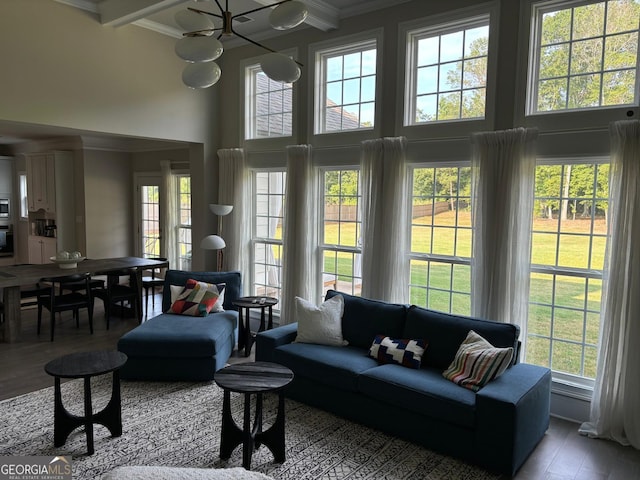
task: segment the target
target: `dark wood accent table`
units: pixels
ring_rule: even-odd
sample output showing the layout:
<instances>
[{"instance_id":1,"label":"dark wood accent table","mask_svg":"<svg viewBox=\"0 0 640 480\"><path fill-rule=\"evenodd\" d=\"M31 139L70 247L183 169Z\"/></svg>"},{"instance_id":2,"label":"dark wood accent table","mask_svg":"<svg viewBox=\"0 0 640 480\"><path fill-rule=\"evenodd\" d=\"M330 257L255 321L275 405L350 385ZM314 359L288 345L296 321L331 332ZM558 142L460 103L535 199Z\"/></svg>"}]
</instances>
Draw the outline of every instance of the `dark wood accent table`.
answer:
<instances>
[{"instance_id":1,"label":"dark wood accent table","mask_svg":"<svg viewBox=\"0 0 640 480\"><path fill-rule=\"evenodd\" d=\"M238 349L244 349L245 357L249 356L253 345L254 339L250 326L250 310L253 308L261 308L261 319L260 326L258 331L262 331L273 328L273 306L278 303L278 299L272 297L258 296L249 296L247 297L241 297L232 302L233 305L239 307L239 330ZM268 310L268 323L265 322L265 311Z\"/></svg>"},{"instance_id":2,"label":"dark wood accent table","mask_svg":"<svg viewBox=\"0 0 640 480\"><path fill-rule=\"evenodd\" d=\"M114 437L122 436L121 403L119 369L127 362L127 356L123 353L116 351L96 351L69 354L55 359L46 364L44 368L47 374L54 376L55 381L54 436L54 446L59 447L64 445L70 433L79 426L83 425L85 429L89 456L94 453L93 428L94 423L104 425ZM84 378L84 416L77 416L70 413L65 409L62 403L61 386L61 378ZM101 411L94 414L92 408L90 377L106 374L113 371L112 396L106 407Z\"/></svg>"},{"instance_id":3,"label":"dark wood accent table","mask_svg":"<svg viewBox=\"0 0 640 480\"><path fill-rule=\"evenodd\" d=\"M0 266L0 287L3 291L4 313L5 321L1 327L4 331L4 337L2 341L9 343L14 343L20 341L22 325L21 317L20 286L25 285L31 285L39 282L40 278L78 273L94 273L133 267L138 268L138 298L142 299L142 288L141 284L142 270L154 267L168 267L168 263L155 260L137 257L118 257L120 258L88 259L78 262L76 268L63 270L53 263L33 265L22 265ZM142 320L141 310L138 319ZM2 331L0 331L0 340L2 337Z\"/></svg>"},{"instance_id":4,"label":"dark wood accent table","mask_svg":"<svg viewBox=\"0 0 640 480\"><path fill-rule=\"evenodd\" d=\"M255 362L231 365L220 370L215 373L214 380L224 391L220 454L221 459L228 459L239 444L243 443L243 467L250 471L252 452L262 444L268 447L274 456L275 462L280 463L285 462L285 410L284 397L281 390L293 380L294 373L288 368L278 364L267 362ZM277 415L274 424L266 431L262 432L262 411L263 399L262 395L267 392L278 392L279 397ZM239 428L232 417L230 403L230 391L244 394L244 408L243 429ZM257 394L253 427L251 423L251 394Z\"/></svg>"}]
</instances>

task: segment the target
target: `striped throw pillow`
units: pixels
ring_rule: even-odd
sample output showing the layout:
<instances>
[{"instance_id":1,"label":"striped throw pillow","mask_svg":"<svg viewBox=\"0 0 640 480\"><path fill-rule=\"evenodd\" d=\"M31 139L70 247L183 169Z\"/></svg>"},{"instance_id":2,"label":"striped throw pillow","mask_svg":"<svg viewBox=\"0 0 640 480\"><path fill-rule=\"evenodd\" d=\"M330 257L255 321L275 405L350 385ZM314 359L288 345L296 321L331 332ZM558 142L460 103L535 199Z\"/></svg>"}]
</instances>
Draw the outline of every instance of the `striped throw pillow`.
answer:
<instances>
[{"instance_id":1,"label":"striped throw pillow","mask_svg":"<svg viewBox=\"0 0 640 480\"><path fill-rule=\"evenodd\" d=\"M476 392L488 383L502 374L509 366L513 356L513 348L496 348L476 332L471 330L459 348L452 363L443 373L444 377L459 385L472 390Z\"/></svg>"}]
</instances>

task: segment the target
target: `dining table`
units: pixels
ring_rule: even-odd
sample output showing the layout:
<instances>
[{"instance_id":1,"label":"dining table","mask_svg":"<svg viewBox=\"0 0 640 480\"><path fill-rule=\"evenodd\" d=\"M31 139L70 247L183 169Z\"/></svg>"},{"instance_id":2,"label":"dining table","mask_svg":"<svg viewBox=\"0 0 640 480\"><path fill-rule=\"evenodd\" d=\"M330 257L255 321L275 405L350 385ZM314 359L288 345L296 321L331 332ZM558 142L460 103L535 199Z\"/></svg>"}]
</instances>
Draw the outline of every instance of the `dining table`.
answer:
<instances>
[{"instance_id":1,"label":"dining table","mask_svg":"<svg viewBox=\"0 0 640 480\"><path fill-rule=\"evenodd\" d=\"M86 259L77 262L75 268L61 268L59 264L54 263L40 264L27 264L0 266L0 287L3 291L4 313L4 321L2 325L2 341L6 343L14 343L21 340L21 305L20 286L38 283L43 278L48 277L69 275L78 273L103 274L113 271L135 267L138 277L139 294L142 299L142 289L141 282L142 272L146 269L168 267L168 262L138 257L116 257L118 258ZM139 322L143 318L140 310Z\"/></svg>"}]
</instances>

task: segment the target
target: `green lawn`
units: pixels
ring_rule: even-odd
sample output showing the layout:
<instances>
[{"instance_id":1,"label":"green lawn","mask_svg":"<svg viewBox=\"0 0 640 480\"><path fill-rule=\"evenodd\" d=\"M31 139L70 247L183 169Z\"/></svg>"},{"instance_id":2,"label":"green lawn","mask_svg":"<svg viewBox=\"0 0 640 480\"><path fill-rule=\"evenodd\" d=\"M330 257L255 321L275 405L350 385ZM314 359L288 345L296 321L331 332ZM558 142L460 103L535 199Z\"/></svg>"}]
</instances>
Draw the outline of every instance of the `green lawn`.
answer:
<instances>
[{"instance_id":1,"label":"green lawn","mask_svg":"<svg viewBox=\"0 0 640 480\"><path fill-rule=\"evenodd\" d=\"M526 356L528 362L552 367L556 370L591 377L595 376L601 290L601 282L574 277L566 277L532 274L530 290L531 301L528 324L529 333ZM596 233L604 236L593 241L590 252L588 243L589 221L581 219L564 222L560 236L550 234L557 225L557 220L535 219L534 230L546 233L534 234L532 260L536 264L555 264L557 255L559 265L580 268L602 268L604 258L606 225L604 220L597 220ZM442 311L463 314L470 314L470 270L469 266L413 261L411 265L410 303ZM454 229L456 218L455 212L446 212L435 216L413 219L412 251L469 257L471 252L470 212L458 212L458 225L469 229ZM325 272L337 273L340 280L350 281L353 274L351 254L338 253L336 257L325 255ZM355 224L342 225L339 233L337 223L325 226L325 243L337 243L338 238L355 238ZM587 347L580 345L584 341Z\"/></svg>"}]
</instances>

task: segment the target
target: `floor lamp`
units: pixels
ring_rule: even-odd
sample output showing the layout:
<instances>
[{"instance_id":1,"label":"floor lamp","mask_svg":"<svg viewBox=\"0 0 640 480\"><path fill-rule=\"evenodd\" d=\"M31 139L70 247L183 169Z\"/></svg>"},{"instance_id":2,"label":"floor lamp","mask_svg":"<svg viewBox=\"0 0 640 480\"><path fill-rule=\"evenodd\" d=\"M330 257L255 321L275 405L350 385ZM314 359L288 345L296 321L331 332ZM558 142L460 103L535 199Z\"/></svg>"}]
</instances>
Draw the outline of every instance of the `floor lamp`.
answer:
<instances>
[{"instance_id":1,"label":"floor lamp","mask_svg":"<svg viewBox=\"0 0 640 480\"><path fill-rule=\"evenodd\" d=\"M233 205L213 204L209 204L210 211L218 216L217 235L210 235L204 238L201 242L201 248L208 250L217 250L216 271L221 271L223 262L223 254L222 250L227 246L222 236L222 217L228 215L233 209Z\"/></svg>"}]
</instances>

